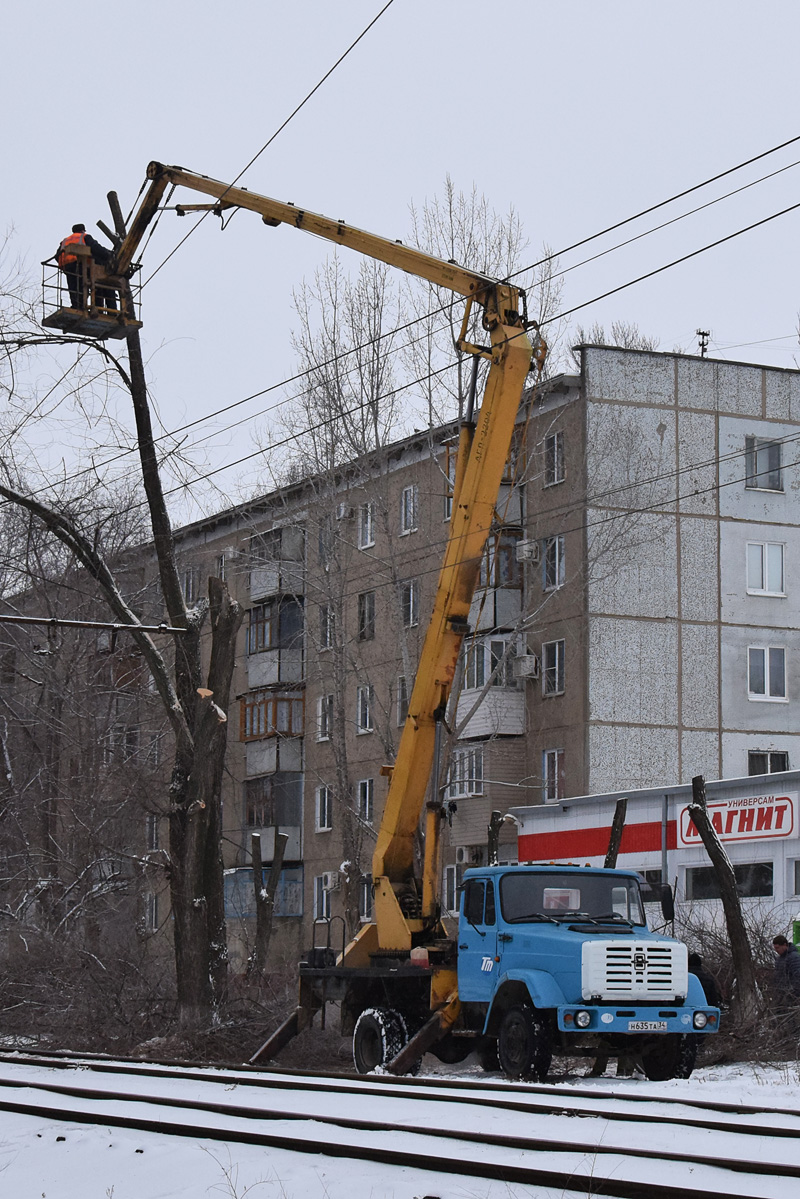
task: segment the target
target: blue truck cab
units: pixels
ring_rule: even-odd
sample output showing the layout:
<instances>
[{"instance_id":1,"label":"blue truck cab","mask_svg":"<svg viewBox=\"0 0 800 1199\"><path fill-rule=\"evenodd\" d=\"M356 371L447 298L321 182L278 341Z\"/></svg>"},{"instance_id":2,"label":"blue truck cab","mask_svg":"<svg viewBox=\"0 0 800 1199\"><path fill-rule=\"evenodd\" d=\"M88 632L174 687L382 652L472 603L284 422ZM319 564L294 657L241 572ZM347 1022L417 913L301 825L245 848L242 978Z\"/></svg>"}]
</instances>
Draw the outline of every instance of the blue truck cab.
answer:
<instances>
[{"instance_id":1,"label":"blue truck cab","mask_svg":"<svg viewBox=\"0 0 800 1199\"><path fill-rule=\"evenodd\" d=\"M457 967L459 996L466 1023L481 1035L484 1065L491 1064L494 1051L501 1068L512 1076L545 1079L553 1055L636 1058L650 1079L690 1076L701 1036L719 1030L719 1010L708 1005L699 979L689 972L686 945L648 929L639 876L632 871L553 864L490 867L465 871L459 918Z\"/></svg>"}]
</instances>

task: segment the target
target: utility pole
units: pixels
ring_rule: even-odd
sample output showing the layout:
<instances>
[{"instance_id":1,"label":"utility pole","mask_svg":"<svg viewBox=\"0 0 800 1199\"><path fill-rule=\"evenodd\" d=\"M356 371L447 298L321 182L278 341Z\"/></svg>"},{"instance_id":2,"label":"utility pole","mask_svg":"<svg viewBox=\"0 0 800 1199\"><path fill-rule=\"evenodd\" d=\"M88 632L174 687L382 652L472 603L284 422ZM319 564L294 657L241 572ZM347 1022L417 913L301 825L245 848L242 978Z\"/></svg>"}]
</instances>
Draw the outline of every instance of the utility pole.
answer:
<instances>
[{"instance_id":1,"label":"utility pole","mask_svg":"<svg viewBox=\"0 0 800 1199\"><path fill-rule=\"evenodd\" d=\"M707 356L708 343L710 336L710 331L705 331L699 328L696 332L699 339L699 344L700 356L704 358Z\"/></svg>"}]
</instances>

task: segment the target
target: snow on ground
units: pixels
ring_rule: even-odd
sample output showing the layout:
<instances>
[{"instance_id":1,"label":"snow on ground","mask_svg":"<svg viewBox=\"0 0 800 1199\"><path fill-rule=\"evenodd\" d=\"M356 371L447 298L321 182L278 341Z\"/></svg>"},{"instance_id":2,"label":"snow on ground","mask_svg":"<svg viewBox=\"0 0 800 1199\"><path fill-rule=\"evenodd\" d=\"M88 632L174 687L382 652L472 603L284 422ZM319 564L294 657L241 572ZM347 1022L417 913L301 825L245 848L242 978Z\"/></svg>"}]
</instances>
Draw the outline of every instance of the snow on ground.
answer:
<instances>
[{"instance_id":1,"label":"snow on ground","mask_svg":"<svg viewBox=\"0 0 800 1199\"><path fill-rule=\"evenodd\" d=\"M423 1195L447 1199L577 1199L578 1192L508 1184L448 1175L443 1161L442 1172L400 1169L389 1172L385 1166L247 1145L124 1130L0 1111L0 1195L5 1199L220 1199L396 1199L422 1199ZM734 1065L700 1068L689 1081L653 1083L638 1079L569 1079L574 1083L602 1094L624 1093L721 1102L767 1108L784 1108L800 1113L800 1089L797 1063L770 1066ZM459 1078L479 1079L491 1085L492 1077L464 1067L445 1071L455 1084ZM419 1123L439 1118L433 1105L428 1113L420 1101ZM146 1090L148 1079L137 1082L140 1093Z\"/></svg>"}]
</instances>

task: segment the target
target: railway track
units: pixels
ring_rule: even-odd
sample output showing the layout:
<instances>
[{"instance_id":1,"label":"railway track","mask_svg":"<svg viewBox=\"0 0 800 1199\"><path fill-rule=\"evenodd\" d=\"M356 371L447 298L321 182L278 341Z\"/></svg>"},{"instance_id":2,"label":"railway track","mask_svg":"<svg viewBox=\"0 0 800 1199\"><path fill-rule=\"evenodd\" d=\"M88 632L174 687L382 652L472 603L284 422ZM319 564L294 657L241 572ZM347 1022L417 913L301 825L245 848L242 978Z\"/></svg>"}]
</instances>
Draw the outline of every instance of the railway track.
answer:
<instances>
[{"instance_id":1,"label":"railway track","mask_svg":"<svg viewBox=\"0 0 800 1199\"><path fill-rule=\"evenodd\" d=\"M800 1191L800 1112L694 1099L687 1101L638 1093L599 1095L596 1089L569 1085L533 1085L421 1077L413 1080L289 1072L267 1073L244 1069L213 1070L55 1055L0 1055L0 1109L51 1119L265 1147L402 1168L552 1189L555 1193L605 1195L625 1199L691 1199L699 1194L787 1199Z\"/></svg>"}]
</instances>

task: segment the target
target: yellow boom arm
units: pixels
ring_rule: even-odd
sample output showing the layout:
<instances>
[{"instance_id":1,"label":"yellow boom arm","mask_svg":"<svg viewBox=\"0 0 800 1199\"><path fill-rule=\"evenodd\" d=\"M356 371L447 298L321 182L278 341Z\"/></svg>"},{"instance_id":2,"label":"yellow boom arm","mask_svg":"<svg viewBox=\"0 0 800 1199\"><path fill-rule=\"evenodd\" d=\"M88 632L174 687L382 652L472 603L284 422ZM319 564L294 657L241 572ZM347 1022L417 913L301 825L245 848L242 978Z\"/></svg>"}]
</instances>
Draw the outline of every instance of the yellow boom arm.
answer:
<instances>
[{"instance_id":1,"label":"yellow boom arm","mask_svg":"<svg viewBox=\"0 0 800 1199\"><path fill-rule=\"evenodd\" d=\"M300 208L172 166L150 162L147 172L151 185L109 270L122 276L132 264L136 250L169 185L181 185L215 198L214 204L179 206L180 211L241 207L259 213L267 225L288 224L357 251L468 298L459 349L491 360L483 402L474 427L462 428L449 536L431 617L390 782L373 861L375 919L346 950L345 959L356 963L377 946L384 950L410 950L414 934L437 929L439 917L441 803L435 793L428 807L421 904L414 879L414 841L433 767L436 724L444 715L476 585L532 353L520 307L520 289L417 250ZM475 300L484 308L483 324L490 334L490 347L473 346L465 340L469 312ZM541 342L537 356L541 366L546 348Z\"/></svg>"}]
</instances>

